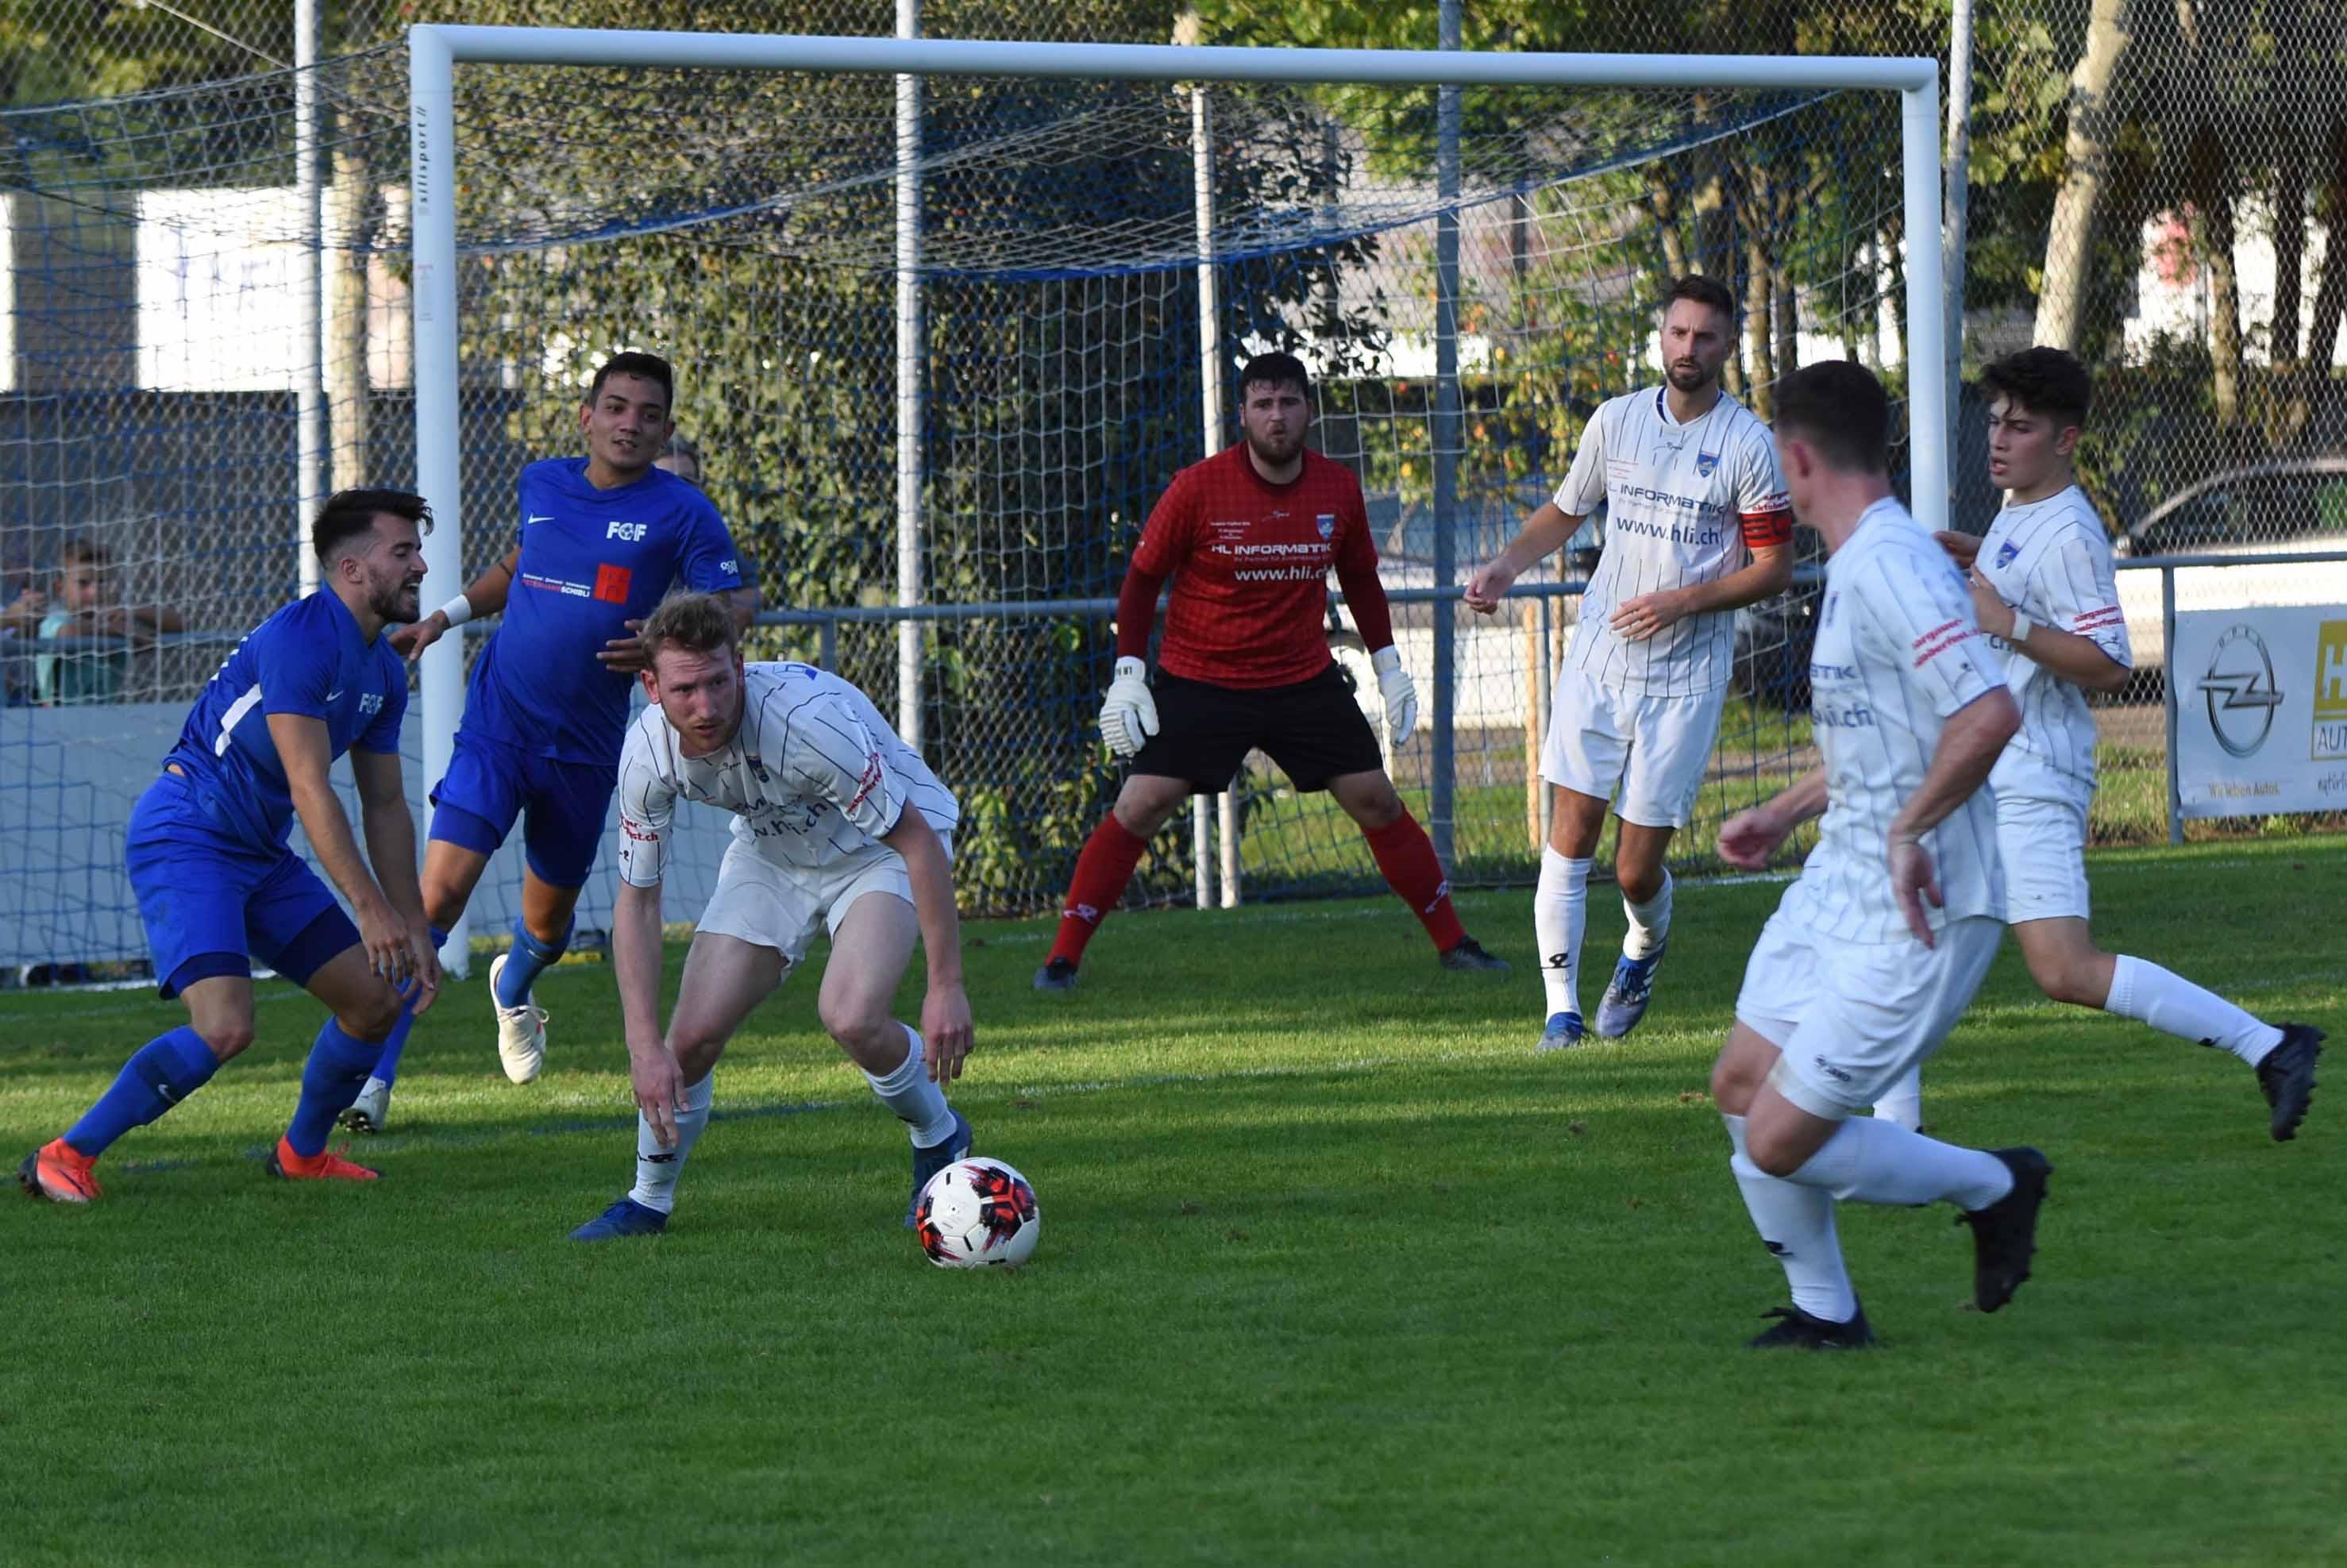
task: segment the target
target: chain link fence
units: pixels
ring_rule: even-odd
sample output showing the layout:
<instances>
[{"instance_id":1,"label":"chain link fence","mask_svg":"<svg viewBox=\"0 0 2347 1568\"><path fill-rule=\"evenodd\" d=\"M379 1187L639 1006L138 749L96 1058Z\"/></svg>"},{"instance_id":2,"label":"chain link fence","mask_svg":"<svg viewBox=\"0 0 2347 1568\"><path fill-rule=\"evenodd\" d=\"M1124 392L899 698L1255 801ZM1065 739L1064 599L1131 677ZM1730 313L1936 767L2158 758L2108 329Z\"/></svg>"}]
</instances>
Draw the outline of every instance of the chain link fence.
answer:
<instances>
[{"instance_id":1,"label":"chain link fence","mask_svg":"<svg viewBox=\"0 0 2347 1568\"><path fill-rule=\"evenodd\" d=\"M5 872L66 889L19 949L98 958L123 800L89 797L74 748L159 749L128 738L131 705L164 731L232 639L299 587L302 442L285 301L314 261L323 316L319 413L328 487L412 475L403 26L422 20L636 26L621 7L517 0L323 5L320 202L295 201L289 7L0 3L13 101L76 98L0 119L7 293L0 304L0 555L12 698L47 701L36 642L72 541L97 546L114 600L169 610L183 627L50 651L108 661L116 721L73 715L87 735L0 733L0 783L44 829L15 835ZM1433 588L1435 529L1450 528L1462 578L1553 485L1594 402L1650 378L1645 302L1678 269L1731 277L1748 311L1730 384L1763 411L1775 376L1822 354L1863 358L1904 384L1894 118L1883 105L1700 94L1470 100L1460 200L1432 190L1430 91L1390 97L1242 94L1216 100L1217 295L1228 342L1301 346L1325 379L1321 446L1363 475L1393 588ZM502 500L527 457L569 449L569 390L613 347L658 346L683 367L679 416L774 607L881 606L895 600L893 134L889 83L462 71L468 570L498 551ZM2081 471L2127 555L2347 545L2340 314L2347 297L2347 62L2313 6L2198 11L2051 0L1981 7L1973 57L1965 364L2036 341L2067 342L2096 369L2099 399ZM1004 912L1048 908L1115 781L1089 733L1109 653L1102 618L1063 606L1112 592L1140 521L1167 477L1204 451L1188 103L1164 94L1004 82L931 84L924 111L929 600L1033 607L934 627L919 694L926 743L972 811L963 846L975 904ZM1531 758L1573 602L1564 592L1490 621L1424 603L1399 614L1406 657L1425 675L1438 615L1454 619L1459 653L1451 845L1461 881L1527 880L1542 810ZM1937 8L1612 8L1587 21L1468 4L1467 46L1940 54L1950 25ZM1743 618L1739 682L1689 856L1715 821L1807 765L1799 677L1810 605L1801 589ZM2149 841L2166 831L2157 571L2121 574L2144 680L2106 708L2099 840ZM1237 790L1249 897L1362 887L1369 866L1343 819L1251 768ZM1159 42L1173 35L1168 7L1096 0L1038 16L981 4L923 7L930 36ZM1446 209L1461 226L1461 425L1449 447L1430 400L1433 230ZM831 659L889 707L896 630L862 620L765 628L758 651ZM735 2L694 10L703 29L887 34L894 5ZM2347 601L2321 567L2184 576L2178 604ZM1983 414L1966 399L1952 461L1957 525L1984 530L1998 500L1980 464ZM1195 876L1187 834L1169 832L1143 867L1136 897L1181 900ZM1267 42L1294 17L1233 0L1203 19L1207 41ZM1378 36L1315 36L1308 43L1418 46L1430 17L1399 11ZM1406 788L1430 787L1435 757L1422 740L1394 759ZM1458 500L1438 518L1430 479L1439 456L1458 465ZM2288 43L2288 94L2256 74Z\"/></svg>"}]
</instances>

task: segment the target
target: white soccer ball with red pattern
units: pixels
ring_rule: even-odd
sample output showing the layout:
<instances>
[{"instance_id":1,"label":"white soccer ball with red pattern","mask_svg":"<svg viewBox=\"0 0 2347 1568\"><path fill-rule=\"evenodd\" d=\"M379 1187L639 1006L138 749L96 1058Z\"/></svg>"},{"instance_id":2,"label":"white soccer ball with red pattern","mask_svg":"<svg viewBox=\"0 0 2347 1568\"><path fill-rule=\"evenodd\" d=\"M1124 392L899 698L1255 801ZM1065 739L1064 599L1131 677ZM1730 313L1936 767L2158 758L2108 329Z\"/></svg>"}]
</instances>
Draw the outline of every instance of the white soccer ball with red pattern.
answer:
<instances>
[{"instance_id":1,"label":"white soccer ball with red pattern","mask_svg":"<svg viewBox=\"0 0 2347 1568\"><path fill-rule=\"evenodd\" d=\"M933 1176L923 1189L915 1210L915 1233L925 1254L936 1266L949 1268L1015 1267L1031 1255L1040 1234L1040 1214L1031 1184L1016 1169L998 1160L972 1156L948 1165Z\"/></svg>"}]
</instances>

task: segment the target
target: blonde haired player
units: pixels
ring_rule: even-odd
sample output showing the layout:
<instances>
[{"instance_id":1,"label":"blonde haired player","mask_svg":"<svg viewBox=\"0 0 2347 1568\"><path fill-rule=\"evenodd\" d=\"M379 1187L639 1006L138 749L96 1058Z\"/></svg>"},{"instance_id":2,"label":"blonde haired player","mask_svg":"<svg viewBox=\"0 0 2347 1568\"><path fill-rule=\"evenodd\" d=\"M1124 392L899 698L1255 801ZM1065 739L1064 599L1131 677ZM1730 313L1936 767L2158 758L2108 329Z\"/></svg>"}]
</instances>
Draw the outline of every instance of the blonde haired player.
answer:
<instances>
[{"instance_id":1,"label":"blonde haired player","mask_svg":"<svg viewBox=\"0 0 2347 1568\"><path fill-rule=\"evenodd\" d=\"M2118 690L2129 678L2132 658L2106 528L2075 478L2072 458L2089 410L2092 379L2075 358L2060 349L2035 346L1991 364L1980 380L1989 402L1988 470L2008 498L1984 538L1944 531L1936 538L1967 575L1977 616L2020 703L2024 724L1993 772L2001 852L2010 881L2008 920L2034 981L2050 999L2110 1011L2188 1041L2226 1050L2252 1067L2270 1110L2269 1132L2275 1141L2291 1141L2309 1110L2323 1033L2307 1023L2270 1024L2186 979L2138 958L2103 952L2092 938L2084 853L2096 777L2096 727L2085 693ZM1876 1105L1876 1112L1912 1127L1921 1123L1921 1077L1911 1075Z\"/></svg>"},{"instance_id":2,"label":"blonde haired player","mask_svg":"<svg viewBox=\"0 0 2347 1568\"><path fill-rule=\"evenodd\" d=\"M1667 942L1674 887L1664 861L1675 830L1688 824L1717 738L1733 662L1733 610L1783 591L1790 584L1792 518L1768 429L1718 384L1737 330L1734 299L1717 279L1682 277L1666 295L1660 333L1666 383L1605 402L1589 422L1566 479L1500 555L1473 576L1464 596L1471 610L1489 615L1521 572L1563 546L1601 502L1607 507L1606 540L1556 687L1541 773L1558 788L1533 905L1548 1014L1539 1050L1568 1049L1584 1039L1578 980L1590 871L1610 804L1620 820L1614 866L1629 928L1594 1022L1601 1038L1626 1035L1643 1018Z\"/></svg>"},{"instance_id":3,"label":"blonde haired player","mask_svg":"<svg viewBox=\"0 0 2347 1568\"><path fill-rule=\"evenodd\" d=\"M710 1117L712 1070L732 1034L802 960L821 928L833 939L816 1005L824 1026L911 1135L913 1196L936 1172L969 1152L971 1130L941 1092L973 1044L951 874L950 836L959 818L956 800L856 687L812 665L742 661L729 603L712 594L677 594L664 600L641 630L649 706L628 729L620 768L620 881L611 943L640 1119L636 1182L630 1193L572 1235L582 1242L659 1233L667 1226L680 1173ZM680 797L732 812L733 838L696 932L666 1033L660 1029L661 885ZM927 954L927 993L918 1032L892 1017L892 1003L917 937Z\"/></svg>"}]
</instances>

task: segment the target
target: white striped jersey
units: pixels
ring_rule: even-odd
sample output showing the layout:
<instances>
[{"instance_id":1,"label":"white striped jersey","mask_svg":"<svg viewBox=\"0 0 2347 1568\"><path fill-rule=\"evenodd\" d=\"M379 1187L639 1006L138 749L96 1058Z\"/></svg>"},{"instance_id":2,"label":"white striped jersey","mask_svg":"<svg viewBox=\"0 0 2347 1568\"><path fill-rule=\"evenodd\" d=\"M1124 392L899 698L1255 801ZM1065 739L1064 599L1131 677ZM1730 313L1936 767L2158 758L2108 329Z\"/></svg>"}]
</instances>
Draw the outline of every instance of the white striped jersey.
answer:
<instances>
[{"instance_id":1,"label":"white striped jersey","mask_svg":"<svg viewBox=\"0 0 2347 1568\"><path fill-rule=\"evenodd\" d=\"M2034 622L2091 639L2116 663L2132 668L2132 652L2116 585L2113 554L2104 523L2084 493L2074 486L2045 500L2003 508L1982 542L1975 567L2004 600ZM1990 781L1997 793L2086 805L2095 789L2097 731L2084 690L2045 669L1999 638L1990 638L1990 646L2003 656L2006 676L2022 712L2022 728L2002 755Z\"/></svg>"},{"instance_id":2,"label":"white striped jersey","mask_svg":"<svg viewBox=\"0 0 2347 1568\"><path fill-rule=\"evenodd\" d=\"M1887 866L1889 826L1923 781L1947 717L2004 683L1975 621L1969 588L1941 546L1893 499L1870 507L1849 538L1829 559L1811 665L1812 729L1828 777L1829 801L1819 842L1785 903L1824 936L1867 943L1909 939L1905 923L1891 887ZM1946 907L1926 912L1935 929L1946 920L1978 914L2004 918L2004 876L1997 857L1994 795L1983 786L1924 836Z\"/></svg>"},{"instance_id":3,"label":"white striped jersey","mask_svg":"<svg viewBox=\"0 0 2347 1568\"><path fill-rule=\"evenodd\" d=\"M1750 411L1722 392L1704 416L1683 425L1673 418L1661 385L1608 400L1593 415L1553 504L1569 515L1586 516L1606 503L1605 538L1600 562L1581 601L1577 627L1566 657L1573 667L1609 687L1652 696L1699 696L1727 682L1733 665L1733 610L1686 617L1642 642L1623 640L1606 624L1615 607L1639 595L1712 581L1746 565L1746 548L1786 544L1792 537L1789 501L1768 430Z\"/></svg>"},{"instance_id":4,"label":"white striped jersey","mask_svg":"<svg viewBox=\"0 0 2347 1568\"><path fill-rule=\"evenodd\" d=\"M815 872L864 850L895 829L905 808L917 809L940 835L954 829L960 815L955 798L856 686L811 665L777 661L744 666L744 705L740 727L727 745L705 756L687 757L660 706L649 705L629 727L620 767L620 876L633 886L656 886L661 882L677 799L702 802L733 813L733 835L778 866Z\"/></svg>"}]
</instances>

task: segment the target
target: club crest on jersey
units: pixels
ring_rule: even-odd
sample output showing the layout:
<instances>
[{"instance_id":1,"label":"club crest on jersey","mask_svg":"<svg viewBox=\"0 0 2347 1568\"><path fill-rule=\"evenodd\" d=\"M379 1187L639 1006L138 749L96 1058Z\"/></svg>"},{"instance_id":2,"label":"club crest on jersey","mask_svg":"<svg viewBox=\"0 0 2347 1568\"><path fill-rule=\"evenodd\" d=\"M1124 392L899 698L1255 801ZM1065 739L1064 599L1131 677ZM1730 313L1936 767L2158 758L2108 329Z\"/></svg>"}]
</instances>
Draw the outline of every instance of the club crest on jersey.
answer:
<instances>
[{"instance_id":1,"label":"club crest on jersey","mask_svg":"<svg viewBox=\"0 0 2347 1568\"><path fill-rule=\"evenodd\" d=\"M756 753L744 753L744 758L747 767L761 784L771 783L771 774Z\"/></svg>"},{"instance_id":2,"label":"club crest on jersey","mask_svg":"<svg viewBox=\"0 0 2347 1568\"><path fill-rule=\"evenodd\" d=\"M1696 471L1698 477L1706 478L1712 476L1718 466L1720 455L1717 452L1704 452L1699 450L1696 462Z\"/></svg>"},{"instance_id":3,"label":"club crest on jersey","mask_svg":"<svg viewBox=\"0 0 2347 1568\"><path fill-rule=\"evenodd\" d=\"M1336 522L1334 514L1317 514L1316 518L1316 526L1319 538L1325 541L1332 537Z\"/></svg>"},{"instance_id":4,"label":"club crest on jersey","mask_svg":"<svg viewBox=\"0 0 2347 1568\"><path fill-rule=\"evenodd\" d=\"M1995 557L1995 566L2000 569L2010 566L2018 555L2018 546L2011 541L2006 541L2001 547Z\"/></svg>"}]
</instances>

